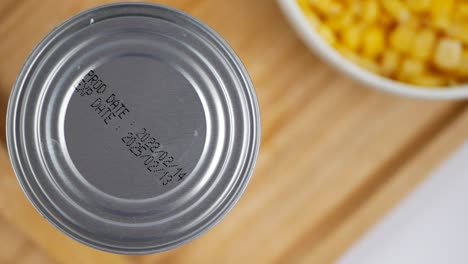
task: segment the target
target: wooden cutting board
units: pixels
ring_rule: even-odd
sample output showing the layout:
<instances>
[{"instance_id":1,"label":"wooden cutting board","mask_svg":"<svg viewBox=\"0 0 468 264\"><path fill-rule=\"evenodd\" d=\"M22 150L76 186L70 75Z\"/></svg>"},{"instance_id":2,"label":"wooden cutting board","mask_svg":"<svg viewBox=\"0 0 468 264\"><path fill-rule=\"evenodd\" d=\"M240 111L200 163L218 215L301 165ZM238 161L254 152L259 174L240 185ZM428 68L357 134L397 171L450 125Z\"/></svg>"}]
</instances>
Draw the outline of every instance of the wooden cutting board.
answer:
<instances>
[{"instance_id":1,"label":"wooden cutting board","mask_svg":"<svg viewBox=\"0 0 468 264\"><path fill-rule=\"evenodd\" d=\"M73 14L108 1L94 0L67 1L57 0L2 0L0 4L0 237L0 263L270 263L330 263L338 257L357 239L458 146L468 138L468 104L464 102L434 102L402 98L368 89L337 72L317 59L297 38L282 16L275 2L271 0L235 0L231 1L203 0L198 1L178 0L161 2L193 14L221 33L237 52L247 67L255 84L261 106L263 134L261 152L254 176L244 196L227 218L205 235L184 247L162 254L134 257L119 256L100 252L78 244L53 228L32 208L18 186L7 157L4 135L5 111L10 90L22 64L35 44L55 26Z\"/></svg>"}]
</instances>

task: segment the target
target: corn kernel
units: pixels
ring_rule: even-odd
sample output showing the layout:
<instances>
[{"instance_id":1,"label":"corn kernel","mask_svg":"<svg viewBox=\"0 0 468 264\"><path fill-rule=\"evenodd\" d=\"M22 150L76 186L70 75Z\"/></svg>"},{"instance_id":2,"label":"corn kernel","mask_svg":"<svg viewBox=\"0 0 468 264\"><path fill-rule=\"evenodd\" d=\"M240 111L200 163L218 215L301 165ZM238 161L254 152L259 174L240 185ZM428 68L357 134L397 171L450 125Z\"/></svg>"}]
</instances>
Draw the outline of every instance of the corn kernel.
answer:
<instances>
[{"instance_id":1,"label":"corn kernel","mask_svg":"<svg viewBox=\"0 0 468 264\"><path fill-rule=\"evenodd\" d=\"M447 17L436 17L431 19L431 23L434 28L442 31L446 31L450 30L451 23L452 23L450 19Z\"/></svg>"},{"instance_id":2,"label":"corn kernel","mask_svg":"<svg viewBox=\"0 0 468 264\"><path fill-rule=\"evenodd\" d=\"M303 11L304 12L311 12L311 10L309 8L309 0L298 0L298 3L300 7Z\"/></svg>"},{"instance_id":3,"label":"corn kernel","mask_svg":"<svg viewBox=\"0 0 468 264\"><path fill-rule=\"evenodd\" d=\"M340 3L333 1L331 1L328 7L328 13L327 13L329 16L333 16L338 14L342 12L343 11L343 7Z\"/></svg>"},{"instance_id":4,"label":"corn kernel","mask_svg":"<svg viewBox=\"0 0 468 264\"><path fill-rule=\"evenodd\" d=\"M447 30L447 34L452 37L460 40L466 44L468 44L468 24L464 23L463 24L457 23L458 24L454 24Z\"/></svg>"},{"instance_id":5,"label":"corn kernel","mask_svg":"<svg viewBox=\"0 0 468 264\"><path fill-rule=\"evenodd\" d=\"M424 65L421 61L410 58L407 58L403 60L400 70L399 74L399 78L403 79L407 79L408 77L415 76L422 74L425 70L425 66Z\"/></svg>"},{"instance_id":6,"label":"corn kernel","mask_svg":"<svg viewBox=\"0 0 468 264\"><path fill-rule=\"evenodd\" d=\"M444 86L448 84L448 80L445 78L441 76L439 76L433 73L426 73L428 74L416 75L418 76L413 76L409 79L407 80L412 84L422 86L431 87Z\"/></svg>"},{"instance_id":7,"label":"corn kernel","mask_svg":"<svg viewBox=\"0 0 468 264\"><path fill-rule=\"evenodd\" d=\"M341 54L357 65L370 71L404 82L428 87L437 86L448 86L468 82L468 1L456 0L307 0L297 0L305 15L320 35Z\"/></svg>"},{"instance_id":8,"label":"corn kernel","mask_svg":"<svg viewBox=\"0 0 468 264\"><path fill-rule=\"evenodd\" d=\"M317 32L321 35L323 39L329 43L331 45L335 45L337 40L335 34L330 28L323 24L321 24L316 27Z\"/></svg>"},{"instance_id":9,"label":"corn kernel","mask_svg":"<svg viewBox=\"0 0 468 264\"><path fill-rule=\"evenodd\" d=\"M462 46L461 42L456 40L447 38L443 38L438 42L434 56L434 64L439 68L443 70L452 70L456 68L460 62L462 50Z\"/></svg>"},{"instance_id":10,"label":"corn kernel","mask_svg":"<svg viewBox=\"0 0 468 264\"><path fill-rule=\"evenodd\" d=\"M399 65L400 61L400 55L396 52L394 50L388 49L383 53L381 65L381 71L384 75L389 76L393 75L396 71Z\"/></svg>"},{"instance_id":11,"label":"corn kernel","mask_svg":"<svg viewBox=\"0 0 468 264\"><path fill-rule=\"evenodd\" d=\"M431 4L431 0L406 0L405 3L411 11L416 12L425 12L430 10Z\"/></svg>"},{"instance_id":12,"label":"corn kernel","mask_svg":"<svg viewBox=\"0 0 468 264\"><path fill-rule=\"evenodd\" d=\"M456 10L455 18L459 20L465 21L465 23L468 19L468 3L461 3L456 7L455 11Z\"/></svg>"},{"instance_id":13,"label":"corn kernel","mask_svg":"<svg viewBox=\"0 0 468 264\"><path fill-rule=\"evenodd\" d=\"M341 54L345 57L351 61L356 63L358 61L359 57L355 52L344 46L338 46L337 49L340 53Z\"/></svg>"},{"instance_id":14,"label":"corn kernel","mask_svg":"<svg viewBox=\"0 0 468 264\"><path fill-rule=\"evenodd\" d=\"M454 2L454 0L432 0L431 9L431 17L433 25L435 28L443 30L447 30L450 28L451 24L451 20Z\"/></svg>"},{"instance_id":15,"label":"corn kernel","mask_svg":"<svg viewBox=\"0 0 468 264\"><path fill-rule=\"evenodd\" d=\"M375 1L366 1L363 3L363 7L362 18L364 22L369 24L374 23L377 21L379 14L379 6L377 2Z\"/></svg>"},{"instance_id":16,"label":"corn kernel","mask_svg":"<svg viewBox=\"0 0 468 264\"><path fill-rule=\"evenodd\" d=\"M459 64L457 68L457 72L460 76L464 77L468 77L468 50L463 50L463 52L462 52Z\"/></svg>"},{"instance_id":17,"label":"corn kernel","mask_svg":"<svg viewBox=\"0 0 468 264\"><path fill-rule=\"evenodd\" d=\"M455 0L432 0L431 3L431 13L432 17L446 17L450 15L453 9Z\"/></svg>"},{"instance_id":18,"label":"corn kernel","mask_svg":"<svg viewBox=\"0 0 468 264\"><path fill-rule=\"evenodd\" d=\"M378 73L380 70L378 64L374 61L370 59L363 57L359 56L358 54L351 50L346 47L337 47L337 50L345 57L352 62L358 65L363 68L364 68L372 72Z\"/></svg>"},{"instance_id":19,"label":"corn kernel","mask_svg":"<svg viewBox=\"0 0 468 264\"><path fill-rule=\"evenodd\" d=\"M416 34L414 38L412 46L411 55L415 58L421 60L428 60L430 56L434 46L436 39L436 33L428 28L417 33Z\"/></svg>"},{"instance_id":20,"label":"corn kernel","mask_svg":"<svg viewBox=\"0 0 468 264\"><path fill-rule=\"evenodd\" d=\"M320 18L318 17L316 13L313 12L308 9L308 11L303 13L305 14L304 15L307 19L310 24L313 28L317 27L321 22ZM308 0L304 0L306 1Z\"/></svg>"},{"instance_id":21,"label":"corn kernel","mask_svg":"<svg viewBox=\"0 0 468 264\"><path fill-rule=\"evenodd\" d=\"M389 28L396 24L395 20L394 20L390 17L386 15L380 15L378 18L378 22L381 26L385 28Z\"/></svg>"},{"instance_id":22,"label":"corn kernel","mask_svg":"<svg viewBox=\"0 0 468 264\"><path fill-rule=\"evenodd\" d=\"M309 7L308 0L299 0L299 5L304 11L304 15L309 21L313 27L314 27L320 23L320 20L316 13L312 11Z\"/></svg>"},{"instance_id":23,"label":"corn kernel","mask_svg":"<svg viewBox=\"0 0 468 264\"><path fill-rule=\"evenodd\" d=\"M327 19L326 23L333 31L338 32L346 29L351 26L354 22L354 15L349 11L340 14L334 17Z\"/></svg>"},{"instance_id":24,"label":"corn kernel","mask_svg":"<svg viewBox=\"0 0 468 264\"><path fill-rule=\"evenodd\" d=\"M415 32L414 31L410 26L403 24L401 24L391 32L389 38L391 47L392 47L396 50L403 53L408 52L411 47Z\"/></svg>"},{"instance_id":25,"label":"corn kernel","mask_svg":"<svg viewBox=\"0 0 468 264\"><path fill-rule=\"evenodd\" d=\"M362 28L359 26L353 26L344 31L341 36L343 44L348 48L352 50L358 50L360 46L361 42L362 32Z\"/></svg>"},{"instance_id":26,"label":"corn kernel","mask_svg":"<svg viewBox=\"0 0 468 264\"><path fill-rule=\"evenodd\" d=\"M425 23L420 19L413 17L409 18L404 24L408 27L414 31L419 31L422 26L423 28Z\"/></svg>"},{"instance_id":27,"label":"corn kernel","mask_svg":"<svg viewBox=\"0 0 468 264\"><path fill-rule=\"evenodd\" d=\"M367 70L375 73L379 73L379 69L380 71L378 64L373 60L368 58L360 57L359 56L359 60L356 63Z\"/></svg>"},{"instance_id":28,"label":"corn kernel","mask_svg":"<svg viewBox=\"0 0 468 264\"><path fill-rule=\"evenodd\" d=\"M308 0L309 4L313 7L320 13L323 15L328 16L333 16L338 14L342 12L343 11L343 7L340 3L333 0Z\"/></svg>"},{"instance_id":29,"label":"corn kernel","mask_svg":"<svg viewBox=\"0 0 468 264\"><path fill-rule=\"evenodd\" d=\"M411 14L410 13L406 6L399 0L381 0L382 7L393 17L397 20L401 22L405 22L409 19Z\"/></svg>"},{"instance_id":30,"label":"corn kernel","mask_svg":"<svg viewBox=\"0 0 468 264\"><path fill-rule=\"evenodd\" d=\"M377 27L378 26L374 26L366 30L363 36L363 49L362 51L365 56L370 57L375 57L382 53L385 47L385 44L384 33L381 28Z\"/></svg>"},{"instance_id":31,"label":"corn kernel","mask_svg":"<svg viewBox=\"0 0 468 264\"><path fill-rule=\"evenodd\" d=\"M352 1L347 4L349 4L349 8L352 13L352 14L356 15L360 15L362 12L362 5L361 1Z\"/></svg>"},{"instance_id":32,"label":"corn kernel","mask_svg":"<svg viewBox=\"0 0 468 264\"><path fill-rule=\"evenodd\" d=\"M307 18L311 26L315 28L319 26L321 22L320 23L320 19L314 14L310 14L312 15L307 16Z\"/></svg>"}]
</instances>

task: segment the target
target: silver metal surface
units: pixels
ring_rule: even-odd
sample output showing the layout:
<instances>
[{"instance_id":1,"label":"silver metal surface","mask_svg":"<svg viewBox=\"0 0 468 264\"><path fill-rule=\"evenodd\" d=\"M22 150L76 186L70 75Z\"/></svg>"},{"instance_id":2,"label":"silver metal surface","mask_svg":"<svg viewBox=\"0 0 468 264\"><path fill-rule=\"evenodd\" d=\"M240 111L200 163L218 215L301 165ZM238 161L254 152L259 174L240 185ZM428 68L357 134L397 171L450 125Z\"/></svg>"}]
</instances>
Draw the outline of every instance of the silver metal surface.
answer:
<instances>
[{"instance_id":1,"label":"silver metal surface","mask_svg":"<svg viewBox=\"0 0 468 264\"><path fill-rule=\"evenodd\" d=\"M235 54L219 35L192 17L173 9L157 5L137 3L121 3L96 8L77 15L54 30L35 48L23 67L11 95L7 119L7 139L11 160L21 186L32 203L42 215L63 232L83 243L105 251L128 254L141 254L164 251L188 242L210 228L226 214L239 198L250 178L259 149L260 130L259 111L253 87L245 69Z\"/></svg>"}]
</instances>

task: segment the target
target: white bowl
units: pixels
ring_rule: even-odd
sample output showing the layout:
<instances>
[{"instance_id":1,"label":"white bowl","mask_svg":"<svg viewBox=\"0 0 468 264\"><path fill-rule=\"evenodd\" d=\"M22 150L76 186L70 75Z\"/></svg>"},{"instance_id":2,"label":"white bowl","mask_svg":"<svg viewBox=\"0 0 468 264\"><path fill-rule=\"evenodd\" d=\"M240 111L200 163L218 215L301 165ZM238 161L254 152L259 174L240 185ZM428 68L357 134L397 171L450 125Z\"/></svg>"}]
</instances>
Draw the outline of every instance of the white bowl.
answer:
<instances>
[{"instance_id":1,"label":"white bowl","mask_svg":"<svg viewBox=\"0 0 468 264\"><path fill-rule=\"evenodd\" d=\"M373 88L405 96L427 99L447 100L464 99L468 98L468 85L451 86L448 88L439 88L415 86L392 80L373 73L366 70L355 64L344 57L324 40L314 29L299 6L297 0L278 0L279 5L290 22L296 31L307 45L326 61L335 66L336 68L357 80Z\"/></svg>"}]
</instances>

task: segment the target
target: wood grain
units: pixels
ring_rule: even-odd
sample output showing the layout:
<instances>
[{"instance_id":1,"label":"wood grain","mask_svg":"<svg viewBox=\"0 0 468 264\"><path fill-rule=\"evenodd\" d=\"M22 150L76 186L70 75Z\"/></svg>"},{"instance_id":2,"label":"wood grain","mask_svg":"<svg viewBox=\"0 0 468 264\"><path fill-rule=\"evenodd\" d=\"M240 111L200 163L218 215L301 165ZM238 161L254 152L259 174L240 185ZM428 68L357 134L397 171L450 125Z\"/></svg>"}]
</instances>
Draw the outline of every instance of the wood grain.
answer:
<instances>
[{"instance_id":1,"label":"wood grain","mask_svg":"<svg viewBox=\"0 0 468 264\"><path fill-rule=\"evenodd\" d=\"M335 226L332 232L316 246L315 244L314 251L320 252L320 254L308 254L312 247L311 240L306 239L293 251L289 252L294 263L328 263L335 259L357 239L399 202L401 198L405 196L411 191L433 171L440 163L441 158L449 156L459 147L466 142L468 131L468 112L466 109L464 112L456 116L450 124L441 129L440 133L424 146L419 149L417 155L413 155L407 163L402 164L394 172L394 176L389 179L379 191L368 197L365 202L338 226Z\"/></svg>"},{"instance_id":2,"label":"wood grain","mask_svg":"<svg viewBox=\"0 0 468 264\"><path fill-rule=\"evenodd\" d=\"M466 124L468 120L467 103L421 101L393 96L362 87L318 60L297 38L283 18L273 0L244 0L219 2L215 0L191 1L161 1L188 12L203 20L223 35L238 53L248 69L255 84L261 108L263 135L261 153L253 179L242 199L226 219L205 235L184 247L163 254L135 257L125 257L99 252L81 245L62 235L37 214L21 192L9 165L4 144L0 150L0 219L18 232L9 235L29 242L34 249L15 249L29 253L23 259L41 259L66 263L246 263L330 263L413 187L426 176L430 169L445 158L455 146L467 138ZM52 28L73 14L107 1L22 0L0 2L0 59L0 130L4 132L4 113L10 89L23 62L34 45Z\"/></svg>"}]
</instances>

